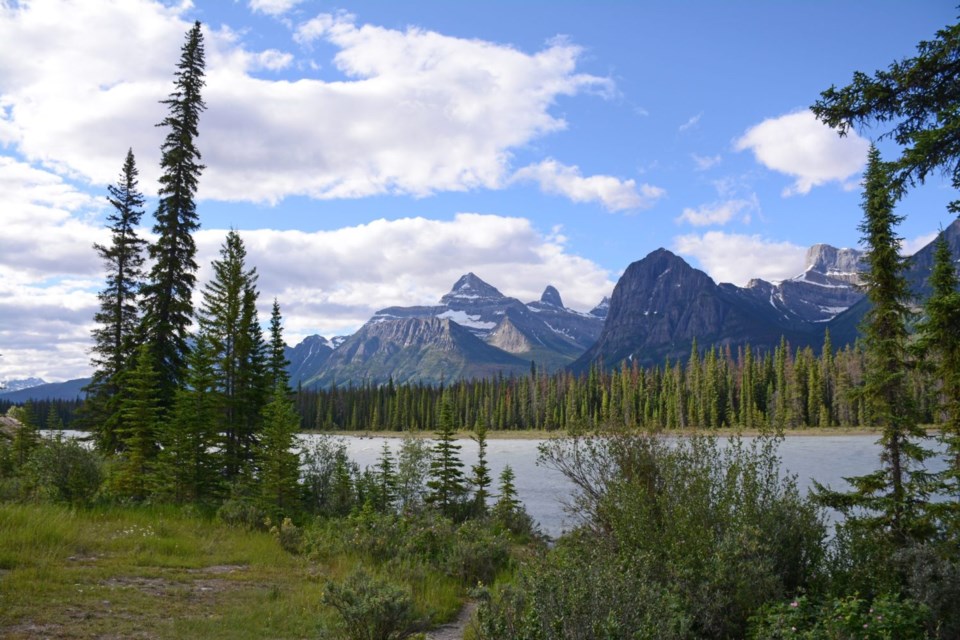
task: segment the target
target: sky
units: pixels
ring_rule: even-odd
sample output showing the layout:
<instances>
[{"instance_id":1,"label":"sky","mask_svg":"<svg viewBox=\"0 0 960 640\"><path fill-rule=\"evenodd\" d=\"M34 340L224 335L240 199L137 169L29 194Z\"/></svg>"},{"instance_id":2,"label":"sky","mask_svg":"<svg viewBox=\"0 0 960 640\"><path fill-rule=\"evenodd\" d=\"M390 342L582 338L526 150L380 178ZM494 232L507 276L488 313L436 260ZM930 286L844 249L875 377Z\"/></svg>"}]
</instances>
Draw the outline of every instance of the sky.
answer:
<instances>
[{"instance_id":1,"label":"sky","mask_svg":"<svg viewBox=\"0 0 960 640\"><path fill-rule=\"evenodd\" d=\"M54 382L89 375L90 337L104 270L91 245L108 242L106 186L116 184L128 148L134 152L146 201L142 236L151 237L165 108L184 36L195 20L202 22L206 52L206 87L197 143L206 166L198 190L200 287L229 229L237 229L259 274L261 318L266 322L274 297L280 304L289 345L311 334L346 335L386 305L434 304L463 273L473 272L508 295L530 302L553 284L568 307L587 312L612 290L624 268L663 246L720 282L787 279L803 271L805 250L814 243L858 246L862 173L869 143L885 131L877 126L841 139L808 111L822 90L914 54L918 43L957 19L955 0L654 1L649 0L354 0L197 0L188 3L145 0L0 0L0 381L35 376ZM905 253L917 250L952 220L945 207L956 195L938 174L898 204ZM877 143L887 157L898 153L889 139Z\"/></svg>"}]
</instances>

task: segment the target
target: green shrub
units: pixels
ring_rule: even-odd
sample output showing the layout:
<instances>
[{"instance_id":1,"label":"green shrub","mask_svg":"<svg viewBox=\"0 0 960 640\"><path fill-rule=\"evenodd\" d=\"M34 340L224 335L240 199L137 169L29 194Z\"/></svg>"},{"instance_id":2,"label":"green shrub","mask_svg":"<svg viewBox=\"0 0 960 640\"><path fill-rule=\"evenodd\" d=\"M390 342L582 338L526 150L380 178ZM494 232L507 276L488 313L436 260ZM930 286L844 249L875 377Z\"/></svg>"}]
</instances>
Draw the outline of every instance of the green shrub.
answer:
<instances>
[{"instance_id":1,"label":"green shrub","mask_svg":"<svg viewBox=\"0 0 960 640\"><path fill-rule=\"evenodd\" d=\"M281 547L289 553L297 555L303 552L304 548L304 535L302 530L294 524L290 518L284 518L282 522L279 526L275 525L270 528L270 532L276 537Z\"/></svg>"},{"instance_id":2,"label":"green shrub","mask_svg":"<svg viewBox=\"0 0 960 640\"><path fill-rule=\"evenodd\" d=\"M42 439L31 452L26 462L21 469L22 485L26 497L41 501L65 502L75 504L89 504L99 491L104 478L104 468L102 458L98 453L83 446L78 441L58 438L52 439Z\"/></svg>"},{"instance_id":3,"label":"green shrub","mask_svg":"<svg viewBox=\"0 0 960 640\"><path fill-rule=\"evenodd\" d=\"M643 434L608 434L549 442L541 449L541 461L564 473L580 489L574 503L583 523L580 530L564 537L545 558L526 567L511 595L496 596L481 608L489 638L510 627L521 637L542 638L743 638L750 616L762 605L789 597L816 584L820 578L825 530L817 507L799 495L794 479L780 477L775 440L761 438L750 443L735 438L723 443L712 437L700 436L670 440Z\"/></svg>"},{"instance_id":4,"label":"green shrub","mask_svg":"<svg viewBox=\"0 0 960 640\"><path fill-rule=\"evenodd\" d=\"M491 584L499 571L509 564L510 558L508 541L501 535L493 533L485 523L477 521L468 521L458 527L444 563L447 574L454 576L464 585L474 585L478 583Z\"/></svg>"},{"instance_id":5,"label":"green shrub","mask_svg":"<svg viewBox=\"0 0 960 640\"><path fill-rule=\"evenodd\" d=\"M217 509L217 518L226 524L253 530L265 531L269 529L267 513L251 500L240 498L229 498Z\"/></svg>"},{"instance_id":6,"label":"green shrub","mask_svg":"<svg viewBox=\"0 0 960 640\"><path fill-rule=\"evenodd\" d=\"M335 609L342 619L341 637L351 640L400 640L410 637L417 629L412 597L400 587L373 577L361 569L348 576L343 584L328 582L323 597L323 603Z\"/></svg>"},{"instance_id":7,"label":"green shrub","mask_svg":"<svg viewBox=\"0 0 960 640\"><path fill-rule=\"evenodd\" d=\"M751 635L752 640L923 640L928 637L925 632L924 623L928 615L926 607L912 600L905 600L885 594L877 597L872 602L855 595L834 599L822 605L801 597L789 602L766 606L754 619Z\"/></svg>"}]
</instances>

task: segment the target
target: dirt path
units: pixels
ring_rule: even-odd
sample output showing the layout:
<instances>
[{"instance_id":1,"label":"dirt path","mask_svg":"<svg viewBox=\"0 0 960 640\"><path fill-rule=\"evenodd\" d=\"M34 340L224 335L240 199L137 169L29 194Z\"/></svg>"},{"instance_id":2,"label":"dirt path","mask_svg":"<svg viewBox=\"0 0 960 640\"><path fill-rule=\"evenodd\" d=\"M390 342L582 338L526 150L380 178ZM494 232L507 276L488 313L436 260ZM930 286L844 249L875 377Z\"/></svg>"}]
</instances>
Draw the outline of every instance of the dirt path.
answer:
<instances>
[{"instance_id":1,"label":"dirt path","mask_svg":"<svg viewBox=\"0 0 960 640\"><path fill-rule=\"evenodd\" d=\"M476 608L476 602L468 602L463 608L455 621L441 626L425 635L427 640L462 640L464 636L464 632L471 619Z\"/></svg>"}]
</instances>

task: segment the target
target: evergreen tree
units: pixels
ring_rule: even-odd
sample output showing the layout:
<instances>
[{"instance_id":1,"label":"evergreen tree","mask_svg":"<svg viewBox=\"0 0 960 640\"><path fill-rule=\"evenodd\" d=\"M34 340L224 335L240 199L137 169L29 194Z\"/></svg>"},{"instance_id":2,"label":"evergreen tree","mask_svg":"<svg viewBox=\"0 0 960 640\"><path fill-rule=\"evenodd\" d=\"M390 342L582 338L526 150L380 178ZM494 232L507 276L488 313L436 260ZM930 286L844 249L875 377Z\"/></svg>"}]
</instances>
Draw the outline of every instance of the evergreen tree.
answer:
<instances>
[{"instance_id":1,"label":"evergreen tree","mask_svg":"<svg viewBox=\"0 0 960 640\"><path fill-rule=\"evenodd\" d=\"M121 382L118 407L122 428L118 433L122 454L114 469L111 481L112 488L118 495L136 500L144 500L153 488L153 475L158 448L157 444L160 425L161 409L155 392L159 377L153 366L153 361L148 345L144 344L139 349L134 368L126 371Z\"/></svg>"},{"instance_id":2,"label":"evergreen tree","mask_svg":"<svg viewBox=\"0 0 960 640\"><path fill-rule=\"evenodd\" d=\"M109 246L95 244L94 248L103 262L106 270L106 286L99 294L100 309L93 317L98 326L92 332L94 343L91 360L94 370L87 392L86 414L91 428L96 434L98 448L112 453L119 447L115 430L118 424L117 417L116 396L123 371L135 357L139 314L136 302L143 279L143 253L146 242L136 234L143 212L144 199L138 188L138 171L132 150L127 153L118 183L107 187L110 195L108 200L114 210L107 216L112 241Z\"/></svg>"},{"instance_id":3,"label":"evergreen tree","mask_svg":"<svg viewBox=\"0 0 960 640\"><path fill-rule=\"evenodd\" d=\"M850 84L839 89L833 87L821 93L821 98L810 108L818 118L844 135L854 126L891 125L889 130L881 134L881 138L890 137L903 149L899 158L893 164L894 190L898 196L905 187L918 182L923 183L928 174L939 169L950 175L952 186L960 190L960 99L960 84L957 80L960 57L960 24L952 24L937 32L935 39L918 43L916 56L893 62L888 69L875 72L872 76L856 71ZM952 212L960 214L960 200L955 200L948 206Z\"/></svg>"},{"instance_id":4,"label":"evergreen tree","mask_svg":"<svg viewBox=\"0 0 960 640\"><path fill-rule=\"evenodd\" d=\"M299 420L286 387L277 385L274 389L271 401L263 408L263 435L258 445L259 486L262 506L278 522L300 509L300 502L298 484L300 456L292 450L296 441L296 433L299 426Z\"/></svg>"},{"instance_id":5,"label":"evergreen tree","mask_svg":"<svg viewBox=\"0 0 960 640\"><path fill-rule=\"evenodd\" d=\"M862 276L871 306L862 325L867 364L862 392L867 420L882 430L881 468L872 474L848 479L854 487L854 492L843 494L820 490L823 501L851 517L854 509L866 510L867 514L855 516L854 522L888 533L895 544L903 544L912 538L921 538L928 534L925 510L927 499L921 463L928 454L916 441L924 435L916 422L911 395L905 378L909 366L907 354L907 324L911 314L907 304L909 296L908 286L902 272L904 261L900 254L901 239L896 235L895 227L903 218L894 214L889 182L889 167L882 162L876 148L871 146L866 170L863 201L864 219L860 227L867 250L865 259L868 269Z\"/></svg>"},{"instance_id":6,"label":"evergreen tree","mask_svg":"<svg viewBox=\"0 0 960 640\"><path fill-rule=\"evenodd\" d=\"M459 516L463 498L466 493L465 481L462 470L463 465L459 457L460 445L456 443L455 436L452 400L448 387L441 400L439 422L430 469L430 478L427 483L428 491L426 498L427 503L434 505L445 515L452 518Z\"/></svg>"},{"instance_id":7,"label":"evergreen tree","mask_svg":"<svg viewBox=\"0 0 960 640\"><path fill-rule=\"evenodd\" d=\"M287 389L290 382L288 368L290 364L285 355L285 345L282 334L282 318L278 302L275 297L272 307L270 325L270 338L268 368L271 386L281 385Z\"/></svg>"},{"instance_id":8,"label":"evergreen tree","mask_svg":"<svg viewBox=\"0 0 960 640\"><path fill-rule=\"evenodd\" d=\"M960 290L960 282L946 238L942 232L936 241L934 263L929 281L932 291L924 307L925 316L918 326L920 336L919 347L928 358L932 359L935 377L939 382L939 408L942 420L941 437L946 447L948 464L940 479L950 499L941 505L951 517L952 525L960 530Z\"/></svg>"},{"instance_id":9,"label":"evergreen tree","mask_svg":"<svg viewBox=\"0 0 960 640\"><path fill-rule=\"evenodd\" d=\"M224 434L225 473L228 479L234 479L250 470L249 463L252 458L261 419L261 412L266 401L268 378L265 361L265 347L257 316L256 269L246 269L246 251L240 235L231 229L221 249L220 259L212 262L213 276L204 288L199 320L201 334L208 340L219 378L218 386L223 398L223 413L221 430Z\"/></svg>"},{"instance_id":10,"label":"evergreen tree","mask_svg":"<svg viewBox=\"0 0 960 640\"><path fill-rule=\"evenodd\" d=\"M398 496L398 486L397 467L389 445L385 439L376 467L376 507L379 512L384 513L392 511Z\"/></svg>"},{"instance_id":11,"label":"evergreen tree","mask_svg":"<svg viewBox=\"0 0 960 640\"><path fill-rule=\"evenodd\" d=\"M485 425L479 424L473 437L478 447L478 457L477 464L472 466L472 475L470 482L474 489L474 515L483 517L487 512L487 500L491 483L490 473L486 458L487 441L486 437L487 431Z\"/></svg>"},{"instance_id":12,"label":"evergreen tree","mask_svg":"<svg viewBox=\"0 0 960 640\"><path fill-rule=\"evenodd\" d=\"M163 424L160 440L163 448L158 459L159 475L167 497L179 502L208 501L217 499L222 491L222 458L223 442L219 434L220 418L222 414L223 400L218 384L214 354L208 339L204 334L199 334L188 357L188 367L185 386L177 391L172 418Z\"/></svg>"},{"instance_id":13,"label":"evergreen tree","mask_svg":"<svg viewBox=\"0 0 960 640\"><path fill-rule=\"evenodd\" d=\"M206 107L200 95L204 80L205 54L200 22L196 22L187 35L175 75L174 90L162 103L168 106L168 116L158 125L168 130L162 149L159 200L153 230L158 238L148 251L154 263L144 288L144 308L143 329L144 337L151 347L158 379L158 395L162 409L168 409L172 404L175 391L181 384L186 362L188 330L193 312L192 295L198 266L195 260L196 247L192 234L200 227L194 200L202 170L201 155L195 144L200 114Z\"/></svg>"}]
</instances>

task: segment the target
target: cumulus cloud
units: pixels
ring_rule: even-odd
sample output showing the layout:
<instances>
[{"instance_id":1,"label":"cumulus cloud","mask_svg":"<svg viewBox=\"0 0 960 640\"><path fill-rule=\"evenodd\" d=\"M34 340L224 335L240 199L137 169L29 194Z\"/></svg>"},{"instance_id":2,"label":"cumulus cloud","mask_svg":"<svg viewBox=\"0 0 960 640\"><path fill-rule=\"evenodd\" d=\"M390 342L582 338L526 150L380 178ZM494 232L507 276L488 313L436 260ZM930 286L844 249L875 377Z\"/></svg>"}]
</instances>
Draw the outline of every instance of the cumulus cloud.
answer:
<instances>
[{"instance_id":1,"label":"cumulus cloud","mask_svg":"<svg viewBox=\"0 0 960 640\"><path fill-rule=\"evenodd\" d=\"M248 250L250 263L258 266L263 312L268 310L267 302L276 296L281 303L291 341L312 333L328 335L353 331L381 307L436 304L462 274L472 271L507 295L526 301L538 299L548 283L557 287L570 307L589 310L614 288L608 272L591 261L567 252L562 236L555 230L545 235L534 228L528 219L461 212L448 222L417 217L394 220L378 220L358 226L316 232L265 230L240 231ZM214 256L226 232L212 229L197 234L198 246L205 255Z\"/></svg>"},{"instance_id":2,"label":"cumulus cloud","mask_svg":"<svg viewBox=\"0 0 960 640\"><path fill-rule=\"evenodd\" d=\"M935 231L910 239L906 239L902 242L900 253L904 256L911 256L938 238L939 232Z\"/></svg>"},{"instance_id":3,"label":"cumulus cloud","mask_svg":"<svg viewBox=\"0 0 960 640\"><path fill-rule=\"evenodd\" d=\"M740 220L746 223L750 222L750 212L759 210L759 203L755 195L750 199L735 199L703 205L696 209L685 208L680 216L675 221L679 223L686 222L694 226L722 225L727 223L739 216Z\"/></svg>"},{"instance_id":4,"label":"cumulus cloud","mask_svg":"<svg viewBox=\"0 0 960 640\"><path fill-rule=\"evenodd\" d=\"M272 298L277 297L284 313L287 340L293 344L311 333L333 335L353 332L379 308L394 305L435 304L462 274L471 270L507 294L525 301L538 299L547 283L558 287L569 306L587 311L614 288L610 273L591 261L569 253L559 228L540 233L528 219L463 213L446 222L415 217L381 221L328 231L239 230L248 250L248 264L258 268L261 318L266 322ZM72 189L55 175L7 160L0 162L0 204L5 224L30 226L0 237L0 371L0 380L38 375L52 381L89 375L90 329L98 306L97 293L103 286L101 267L91 246L95 242L109 242L107 230L83 212L97 203ZM196 234L200 286L193 296L198 305L203 283L211 276L210 261L217 257L227 230L206 228Z\"/></svg>"},{"instance_id":5,"label":"cumulus cloud","mask_svg":"<svg viewBox=\"0 0 960 640\"><path fill-rule=\"evenodd\" d=\"M647 184L637 185L634 179L624 180L611 176L599 175L583 177L579 167L564 165L551 158L523 168L515 173L512 180L521 182L530 181L538 183L543 192L563 196L575 202L597 202L611 211L647 208L651 206L666 194L664 189Z\"/></svg>"},{"instance_id":6,"label":"cumulus cloud","mask_svg":"<svg viewBox=\"0 0 960 640\"><path fill-rule=\"evenodd\" d=\"M741 286L745 285L751 278L760 278L770 281L777 281L792 277L803 271L806 249L789 242L772 241L756 235L730 234L713 230L702 235L692 234L674 238L674 248L679 254L696 259L704 270L717 282L728 282Z\"/></svg>"},{"instance_id":7,"label":"cumulus cloud","mask_svg":"<svg viewBox=\"0 0 960 640\"><path fill-rule=\"evenodd\" d=\"M337 49L333 64L342 77L324 80L309 76L280 81L258 77L255 72L294 68L292 55L277 50L251 51L230 28L206 29L207 85L203 95L209 108L202 116L198 144L208 168L200 185L201 198L273 202L294 194L319 198L355 198L379 194L429 195L436 192L502 188L512 173L511 153L538 138L566 128L566 121L550 112L557 98L586 92L611 93L611 80L577 72L581 48L559 39L532 53L485 41L452 37L416 28L401 30L358 24L347 14L322 14L299 26L294 37L305 48L318 40ZM109 4L52 0L0 8L0 141L12 144L31 162L40 162L61 173L102 185L111 183L129 145L143 159L141 180L148 194L155 183L163 131L153 126L165 116L161 101L172 91L172 74L189 21L184 19L190 3L169 5L147 0L131 0ZM257 10L280 10L283 3L260 3ZM117 55L117 51L133 51L137 55ZM51 50L70 53L51 57Z\"/></svg>"},{"instance_id":8,"label":"cumulus cloud","mask_svg":"<svg viewBox=\"0 0 960 640\"><path fill-rule=\"evenodd\" d=\"M295 7L303 2L303 0L250 0L248 4L252 11L258 12L277 17L285 14Z\"/></svg>"},{"instance_id":9,"label":"cumulus cloud","mask_svg":"<svg viewBox=\"0 0 960 640\"><path fill-rule=\"evenodd\" d=\"M783 191L784 196L809 193L810 189L833 181L843 183L860 172L865 165L869 142L852 131L846 137L840 138L835 131L819 121L809 110L803 110L763 121L747 130L734 144L736 151L751 150L757 161L766 167L795 178L794 184Z\"/></svg>"}]
</instances>

